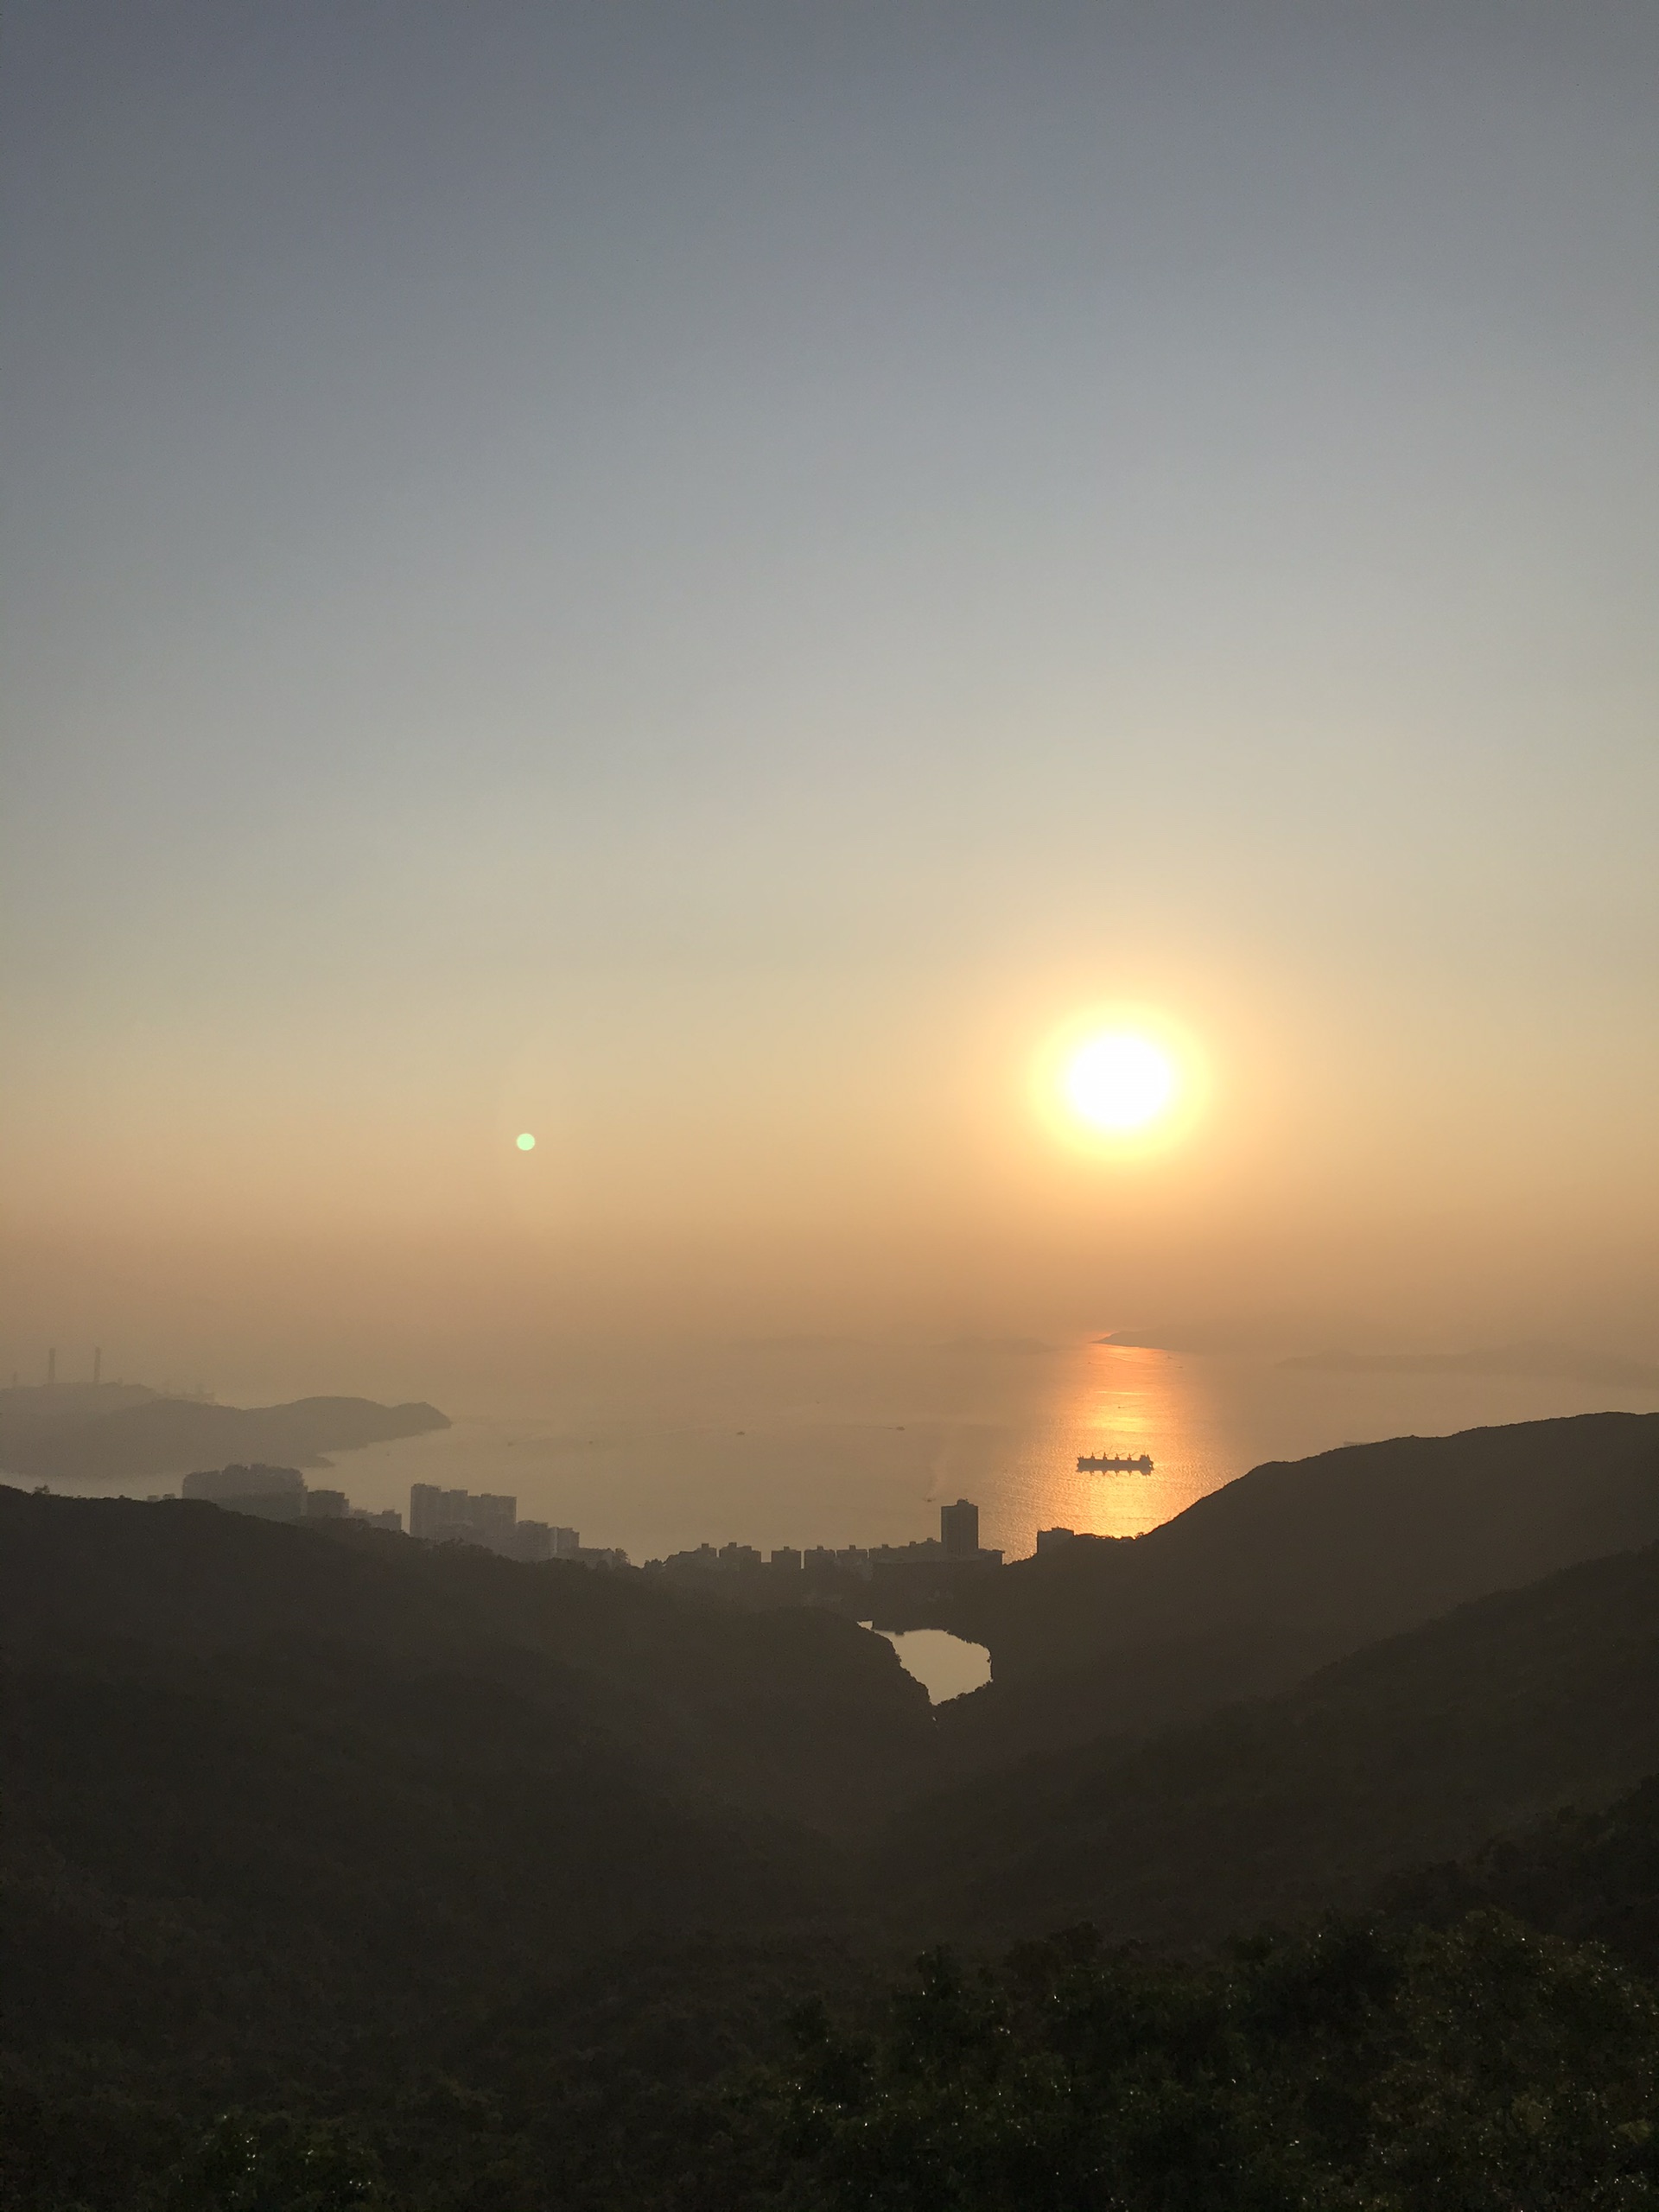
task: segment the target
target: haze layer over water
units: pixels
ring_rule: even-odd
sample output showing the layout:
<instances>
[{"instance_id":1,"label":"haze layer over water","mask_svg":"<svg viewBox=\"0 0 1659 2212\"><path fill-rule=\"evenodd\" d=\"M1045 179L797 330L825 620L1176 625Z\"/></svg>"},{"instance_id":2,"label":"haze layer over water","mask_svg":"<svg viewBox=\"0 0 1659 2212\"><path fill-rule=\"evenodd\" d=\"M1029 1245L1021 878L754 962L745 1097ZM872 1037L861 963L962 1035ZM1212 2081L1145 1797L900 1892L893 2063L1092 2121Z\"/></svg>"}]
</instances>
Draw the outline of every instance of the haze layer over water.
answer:
<instances>
[{"instance_id":1,"label":"haze layer over water","mask_svg":"<svg viewBox=\"0 0 1659 2212\"><path fill-rule=\"evenodd\" d=\"M1159 1524L1262 1460L1299 1458L1349 1442L1616 1408L1653 1410L1659 1390L1518 1376L1331 1371L1117 1345L965 1344L945 1348L785 1342L575 1356L549 1371L541 1405L510 1419L451 1406L452 1429L341 1457L337 1478L359 1504L405 1506L411 1480L514 1493L521 1515L577 1526L588 1542L623 1545L636 1560L705 1541L780 1545L900 1543L938 1533L938 1506L965 1495L980 1503L982 1541L1014 1557L1031 1552L1039 1527L1128 1536ZM1078 1472L1079 1455L1147 1453L1153 1474Z\"/></svg>"}]
</instances>

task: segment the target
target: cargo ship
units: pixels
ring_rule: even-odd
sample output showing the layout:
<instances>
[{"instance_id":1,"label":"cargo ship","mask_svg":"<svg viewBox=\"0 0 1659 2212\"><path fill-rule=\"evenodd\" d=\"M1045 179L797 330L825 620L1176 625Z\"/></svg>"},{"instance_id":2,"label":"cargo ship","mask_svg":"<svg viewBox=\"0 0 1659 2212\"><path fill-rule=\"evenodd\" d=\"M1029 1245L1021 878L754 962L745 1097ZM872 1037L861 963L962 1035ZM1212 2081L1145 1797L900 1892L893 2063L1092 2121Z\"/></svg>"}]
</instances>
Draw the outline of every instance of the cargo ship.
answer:
<instances>
[{"instance_id":1,"label":"cargo ship","mask_svg":"<svg viewBox=\"0 0 1659 2212\"><path fill-rule=\"evenodd\" d=\"M1078 1456L1076 1469L1079 1471L1128 1471L1148 1475L1154 1471L1154 1462L1149 1455L1143 1453L1135 1457L1116 1456Z\"/></svg>"}]
</instances>

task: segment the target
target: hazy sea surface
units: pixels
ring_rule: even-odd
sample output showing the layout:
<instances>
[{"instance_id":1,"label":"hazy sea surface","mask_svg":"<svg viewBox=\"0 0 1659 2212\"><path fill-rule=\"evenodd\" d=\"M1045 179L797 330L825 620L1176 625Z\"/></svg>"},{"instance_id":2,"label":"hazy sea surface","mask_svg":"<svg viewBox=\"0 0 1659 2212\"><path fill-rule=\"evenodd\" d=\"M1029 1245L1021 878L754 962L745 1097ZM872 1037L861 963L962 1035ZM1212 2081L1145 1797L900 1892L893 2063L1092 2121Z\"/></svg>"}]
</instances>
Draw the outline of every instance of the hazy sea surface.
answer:
<instances>
[{"instance_id":1,"label":"hazy sea surface","mask_svg":"<svg viewBox=\"0 0 1659 2212\"><path fill-rule=\"evenodd\" d=\"M964 1496L980 1504L982 1542L1014 1557L1032 1552L1039 1526L1126 1535L1158 1524L1266 1459L1300 1458L1342 1444L1607 1409L1656 1410L1659 1391L1510 1376L1332 1372L1245 1359L1095 1344L965 1344L944 1348L790 1341L559 1357L532 1411L509 1417L452 1406L450 1430L340 1455L333 1478L359 1505L404 1509L413 1481L516 1495L520 1516L577 1527L585 1544L622 1545L636 1561L706 1541L760 1546L899 1543L938 1533L939 1505ZM1077 1456L1145 1453L1155 1462L1152 1475L1078 1473Z\"/></svg>"}]
</instances>

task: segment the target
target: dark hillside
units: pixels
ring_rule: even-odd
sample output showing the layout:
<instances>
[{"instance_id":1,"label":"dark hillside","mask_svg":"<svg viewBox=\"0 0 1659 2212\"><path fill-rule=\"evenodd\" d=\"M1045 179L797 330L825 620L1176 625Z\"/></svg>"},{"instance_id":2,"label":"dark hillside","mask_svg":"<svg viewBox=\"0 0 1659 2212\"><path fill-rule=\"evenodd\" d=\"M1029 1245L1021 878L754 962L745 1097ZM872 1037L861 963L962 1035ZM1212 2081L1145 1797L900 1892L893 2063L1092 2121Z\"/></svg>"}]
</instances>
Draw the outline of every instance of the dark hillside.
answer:
<instances>
[{"instance_id":1,"label":"dark hillside","mask_svg":"<svg viewBox=\"0 0 1659 2212\"><path fill-rule=\"evenodd\" d=\"M1363 1897L1389 1869L1470 1853L1498 1830L1527 1827L1567 1801L1595 1805L1659 1767L1659 1546L1573 1567L1522 1591L1499 1593L1342 1661L1272 1701L1222 1708L1203 1720L1137 1742L1121 1738L1042 1758L906 1812L876 1864L876 1881L918 1936L1001 1938L1090 1920L1109 1936L1186 1942Z\"/></svg>"},{"instance_id":2,"label":"dark hillside","mask_svg":"<svg viewBox=\"0 0 1659 2212\"><path fill-rule=\"evenodd\" d=\"M1491 1840L1470 1859L1411 1870L1385 1885L1382 1899L1394 1914L1408 1921L1448 1925L1471 1910L1497 1909L1549 1934L1601 1944L1650 1976L1659 1974L1659 1776L1656 1774L1606 1808L1587 1810L1571 1806L1531 1828Z\"/></svg>"},{"instance_id":3,"label":"dark hillside","mask_svg":"<svg viewBox=\"0 0 1659 2212\"><path fill-rule=\"evenodd\" d=\"M1198 1503L1171 1522L1134 1540L1083 1540L965 1586L940 1624L990 1648L994 1684L946 1713L947 1736L965 1764L1191 1717L1225 1699L1274 1693L1332 1659L1497 1590L1522 1586L1563 1567L1659 1541L1659 1414L1607 1414L1343 1448L1298 1463L1267 1463Z\"/></svg>"},{"instance_id":4,"label":"dark hillside","mask_svg":"<svg viewBox=\"0 0 1659 2212\"><path fill-rule=\"evenodd\" d=\"M508 2205L696 2212L797 2201L794 2153L728 2075L755 2059L790 2074L785 2017L815 1988L861 2020L895 1952L938 1936L972 1947L1092 1919L1105 1933L1182 1944L1374 1893L1394 1870L1477 1853L1396 1881L1385 1969L1406 2052L1433 2051L1448 2007L1486 2020L1535 1969L1556 2029L1602 1971L1502 1936L1484 1966L1454 1924L1464 1904L1499 1904L1552 1931L1608 1935L1640 1961L1655 1928L1656 1820L1647 1797L1594 1811L1659 1763L1659 1546L1584 1563L1352 1654L1284 1694L1149 1737L1096 1741L921 1802L937 1727L888 1645L831 1614L735 1611L631 1573L520 1564L346 1523L274 1525L199 1504L79 1502L1 1490L0 2204L4 2212L199 2212L224 2204L385 2203L389 2212L499 2212ZM1268 2005L1254 2027L1265 2132L1217 2153L1227 2172L1267 2171L1298 2129L1332 2122L1330 2054L1351 2044L1348 2016L1301 2054L1275 2006L1279 1967L1126 1967L1105 1961L1075 2025L1204 2076L1171 2089L1170 2124L1191 2149L1192 2094L1234 2095L1240 2001ZM855 2166L872 2135L857 2088L856 2038L809 2062L821 2115ZM1319 1938L1296 1937L1285 1969L1394 2034L1388 1991L1333 1984ZM1006 2024L942 1993L941 2033L1001 2065ZM317 2177L351 2138L381 2179L320 2195ZM1052 2079L1046 1997L1031 2012L1033 2095ZM887 2119L915 2119L902 2033ZM1184 2025L1209 1989L1219 2071ZM1597 2029L1561 2080L1606 2073L1606 2037ZM1395 2111L1387 2052L1353 2094ZM1536 2064L1531 2000L1514 2022L1516 2065ZM1286 2115L1273 2101L1288 2064L1312 2102ZM947 2069L939 2157L961 2150ZM874 1853L849 1842L909 1796ZM1504 2056L1493 2126L1514 2102ZM1432 2152L1468 2134L1459 2107ZM1135 2074L1125 2114L1150 2112ZM1569 1798L1590 1811L1536 1825ZM1156 2112L1146 2156L1168 2151ZM162 2187L181 2157L196 2177Z\"/></svg>"},{"instance_id":5,"label":"dark hillside","mask_svg":"<svg viewBox=\"0 0 1659 2212\"><path fill-rule=\"evenodd\" d=\"M844 1910L844 1877L830 1831L868 1820L925 1770L932 1736L925 1696L885 1643L832 1616L735 1614L624 1575L505 1561L464 1547L435 1548L348 1523L286 1528L194 1504L63 1500L0 1490L0 1619L5 1625L0 1977L12 2056L51 2068L54 2053L120 2052L119 2070L258 2083L390 2063L395 2051L611 1945L833 1925Z\"/></svg>"},{"instance_id":6,"label":"dark hillside","mask_svg":"<svg viewBox=\"0 0 1659 2212\"><path fill-rule=\"evenodd\" d=\"M432 1547L347 1522L283 1527L195 1503L44 1498L0 1487L0 1618L11 1656L80 1656L116 1641L221 1662L231 1652L318 1646L378 1653L400 1666L496 1673L506 1662L564 1668L579 1688L588 1722L702 1792L764 1811L840 1829L856 1824L926 1775L934 1732L925 1693L899 1666L888 1643L827 1612L739 1615L631 1573L599 1573L558 1560L526 1567L466 1546Z\"/></svg>"},{"instance_id":7,"label":"dark hillside","mask_svg":"<svg viewBox=\"0 0 1659 2212\"><path fill-rule=\"evenodd\" d=\"M533 1965L661 1930L788 1925L832 1910L837 1890L833 1854L799 1829L688 1799L592 1727L580 1685L547 1668L420 1671L359 1652L273 1649L211 1662L113 1645L71 1662L10 1669L8 1692L5 1980L15 2036L33 2050L97 2042L246 2080L341 2069L364 2036L383 2043L510 1992Z\"/></svg>"}]
</instances>

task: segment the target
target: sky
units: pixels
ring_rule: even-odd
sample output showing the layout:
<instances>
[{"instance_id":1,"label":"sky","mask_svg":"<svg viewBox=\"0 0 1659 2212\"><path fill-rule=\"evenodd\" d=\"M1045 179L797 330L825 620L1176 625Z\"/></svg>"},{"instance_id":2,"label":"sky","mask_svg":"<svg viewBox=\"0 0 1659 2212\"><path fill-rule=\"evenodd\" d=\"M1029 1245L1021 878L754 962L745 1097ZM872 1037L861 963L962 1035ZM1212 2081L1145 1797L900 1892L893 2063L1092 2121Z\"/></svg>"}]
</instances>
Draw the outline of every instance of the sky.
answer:
<instances>
[{"instance_id":1,"label":"sky","mask_svg":"<svg viewBox=\"0 0 1659 2212\"><path fill-rule=\"evenodd\" d=\"M1168 1331L1173 1339L1453 1348L1540 1333L1659 1353L1659 16L1649 5L1229 0L1224 4L708 4L15 0L0 73L0 620L3 653L0 1367L96 1341L124 1371L405 1396L509 1382L552 1339L734 1333ZM1048 1041L1094 1008L1128 1005L1177 1027L1204 1065L1203 1108L1177 1144L1127 1160L1059 1141L1033 1096Z\"/></svg>"}]
</instances>

